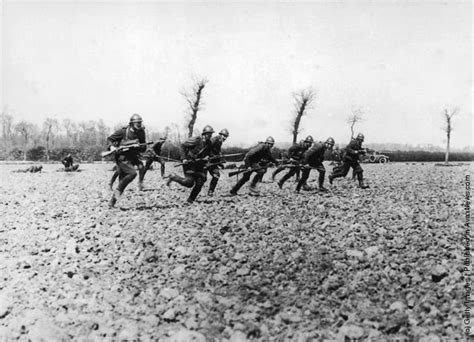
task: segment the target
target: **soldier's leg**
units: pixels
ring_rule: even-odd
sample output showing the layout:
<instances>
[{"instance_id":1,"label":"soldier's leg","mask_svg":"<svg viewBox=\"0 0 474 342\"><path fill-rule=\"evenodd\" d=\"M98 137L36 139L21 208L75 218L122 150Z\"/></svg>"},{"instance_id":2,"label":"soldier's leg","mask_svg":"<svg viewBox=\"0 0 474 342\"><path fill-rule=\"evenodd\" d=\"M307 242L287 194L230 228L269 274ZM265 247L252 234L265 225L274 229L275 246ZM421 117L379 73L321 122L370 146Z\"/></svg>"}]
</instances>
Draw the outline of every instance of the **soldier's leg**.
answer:
<instances>
[{"instance_id":1,"label":"soldier's leg","mask_svg":"<svg viewBox=\"0 0 474 342\"><path fill-rule=\"evenodd\" d=\"M323 191L327 191L327 189L323 186L325 175L325 169L323 164L321 163L316 166L316 170L319 172L318 183L319 190Z\"/></svg>"},{"instance_id":2,"label":"soldier's leg","mask_svg":"<svg viewBox=\"0 0 474 342\"><path fill-rule=\"evenodd\" d=\"M296 169L296 177L295 182L296 182L298 183L300 179L300 169L298 169L300 168Z\"/></svg>"},{"instance_id":3,"label":"soldier's leg","mask_svg":"<svg viewBox=\"0 0 474 342\"><path fill-rule=\"evenodd\" d=\"M277 168L272 174L272 181L276 180L275 179L275 176L279 173L285 169L285 166L282 165L278 167Z\"/></svg>"},{"instance_id":4,"label":"soldier's leg","mask_svg":"<svg viewBox=\"0 0 474 342\"><path fill-rule=\"evenodd\" d=\"M357 176L358 184L359 187L363 189L369 188L369 186L364 183L363 174L363 170L359 163L360 162L355 162L353 166L354 172Z\"/></svg>"},{"instance_id":5,"label":"soldier's leg","mask_svg":"<svg viewBox=\"0 0 474 342\"><path fill-rule=\"evenodd\" d=\"M284 175L277 183L280 188L282 188L283 184L289 179L296 174L299 170L299 168L290 168L287 174Z\"/></svg>"},{"instance_id":6,"label":"soldier's leg","mask_svg":"<svg viewBox=\"0 0 474 342\"><path fill-rule=\"evenodd\" d=\"M119 183L117 187L117 189L120 193L124 193L123 192L128 185L130 183L134 180L137 175L137 173L134 167L131 163L123 161L122 161L118 163L118 165L120 172Z\"/></svg>"},{"instance_id":7,"label":"soldier's leg","mask_svg":"<svg viewBox=\"0 0 474 342\"><path fill-rule=\"evenodd\" d=\"M215 168L209 169L209 173L211 174L212 178L210 182L208 193L209 196L212 196L214 192L220 177L219 167L218 169L217 167Z\"/></svg>"},{"instance_id":8,"label":"soldier's leg","mask_svg":"<svg viewBox=\"0 0 474 342\"><path fill-rule=\"evenodd\" d=\"M113 185L118 176L119 176L120 172L116 167L115 170L110 180L109 185L109 187L112 191L113 189Z\"/></svg>"},{"instance_id":9,"label":"soldier's leg","mask_svg":"<svg viewBox=\"0 0 474 342\"><path fill-rule=\"evenodd\" d=\"M266 169L264 169L256 171L256 175L253 178L250 185L250 192L254 194L258 194L258 191L256 187L258 183L262 181L263 177L266 172Z\"/></svg>"},{"instance_id":10,"label":"soldier's leg","mask_svg":"<svg viewBox=\"0 0 474 342\"><path fill-rule=\"evenodd\" d=\"M158 158L157 157L157 161L160 163L160 167L161 177L163 178L165 174L165 163L162 159Z\"/></svg>"},{"instance_id":11,"label":"soldier's leg","mask_svg":"<svg viewBox=\"0 0 474 342\"><path fill-rule=\"evenodd\" d=\"M200 192L206 180L206 178L201 176L197 176L196 178L195 176L194 186L187 200L188 203L191 203L196 199Z\"/></svg>"},{"instance_id":12,"label":"soldier's leg","mask_svg":"<svg viewBox=\"0 0 474 342\"><path fill-rule=\"evenodd\" d=\"M142 191L143 189L143 182L145 174L145 171L143 163L140 161L137 165L138 172L139 176L138 185L139 190Z\"/></svg>"},{"instance_id":13,"label":"soldier's leg","mask_svg":"<svg viewBox=\"0 0 474 342\"><path fill-rule=\"evenodd\" d=\"M109 207L113 207L116 203L125 189L128 184L135 178L137 174L132 164L124 161L119 161L121 162L117 162L118 170L115 172L119 172L119 183L116 190L114 190L112 197L109 202Z\"/></svg>"},{"instance_id":14,"label":"soldier's leg","mask_svg":"<svg viewBox=\"0 0 474 342\"><path fill-rule=\"evenodd\" d=\"M303 168L301 177L298 183L296 188L296 192L298 192L300 191L302 186L305 185L309 177L311 169L307 168Z\"/></svg>"},{"instance_id":15,"label":"soldier's leg","mask_svg":"<svg viewBox=\"0 0 474 342\"><path fill-rule=\"evenodd\" d=\"M231 190L230 193L235 195L238 191L250 178L252 172L244 172L242 177L237 183Z\"/></svg>"}]
</instances>

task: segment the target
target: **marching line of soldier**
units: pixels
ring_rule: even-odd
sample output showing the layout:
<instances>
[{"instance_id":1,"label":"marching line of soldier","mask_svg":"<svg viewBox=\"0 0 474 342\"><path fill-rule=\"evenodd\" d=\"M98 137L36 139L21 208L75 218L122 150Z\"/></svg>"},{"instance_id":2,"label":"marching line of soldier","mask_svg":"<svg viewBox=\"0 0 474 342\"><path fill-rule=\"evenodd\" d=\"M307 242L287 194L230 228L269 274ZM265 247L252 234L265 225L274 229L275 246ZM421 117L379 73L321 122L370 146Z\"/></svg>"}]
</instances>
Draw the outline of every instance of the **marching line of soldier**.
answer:
<instances>
[{"instance_id":1,"label":"marching line of soldier","mask_svg":"<svg viewBox=\"0 0 474 342\"><path fill-rule=\"evenodd\" d=\"M109 152L103 152L107 155L113 153L116 165L114 174L109 184L112 190L115 179L119 178L118 186L114 191L109 202L109 207L114 207L126 188L136 177L138 172L138 189L143 191L143 182L145 174L154 161L158 161L161 166L161 176L167 179L166 185L169 187L174 182L191 189L186 204L194 202L200 193L207 179L207 172L212 176L207 196L213 196L220 177L220 170L225 162L225 158L233 155L223 155L221 151L222 145L229 136L228 129L223 129L213 138L214 130L211 126L205 125L201 135L190 137L180 145L181 161L177 166L182 166L184 177L172 173L168 177L164 177L165 165L163 160L160 156L161 148L167 139L161 139L155 143L146 142L143 121L140 115L133 113L128 125L119 129L107 138ZM302 173L297 180L295 192L299 193L301 189L307 190L311 189L307 183L311 170L315 169L319 172L318 183L318 190L324 192L329 191L323 186L326 172L323 163L326 151L332 151L335 141L330 137L324 142L315 142L310 135L300 142L291 146L288 150L288 159L280 161L274 158L271 151L275 143L274 137L268 137L264 142L260 142L246 153L244 159L244 169L229 173L229 177L240 173L242 176L230 190L230 195L235 196L243 185L250 180L252 174L256 173L250 182L249 194L255 196L260 195L257 187L270 165L279 166L272 176L273 181L277 173L288 168L288 172L276 183L281 190L285 182L293 176ZM362 146L364 135L359 133L347 146L342 153L338 154L340 164L335 166L328 178L331 185L336 178L345 177L352 167L358 180L358 186L363 189L369 188L364 182L363 171L359 163L359 155L366 153ZM145 158L145 166L141 159ZM147 145L153 146L147 149Z\"/></svg>"}]
</instances>

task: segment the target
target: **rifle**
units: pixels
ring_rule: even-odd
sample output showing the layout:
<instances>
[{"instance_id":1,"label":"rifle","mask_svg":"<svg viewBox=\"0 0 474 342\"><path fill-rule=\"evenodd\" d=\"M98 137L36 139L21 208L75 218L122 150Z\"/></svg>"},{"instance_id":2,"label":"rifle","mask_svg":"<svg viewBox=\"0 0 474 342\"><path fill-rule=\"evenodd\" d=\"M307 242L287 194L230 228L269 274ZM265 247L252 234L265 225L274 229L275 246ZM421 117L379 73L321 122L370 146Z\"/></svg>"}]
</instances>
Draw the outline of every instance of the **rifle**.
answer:
<instances>
[{"instance_id":1,"label":"rifle","mask_svg":"<svg viewBox=\"0 0 474 342\"><path fill-rule=\"evenodd\" d=\"M248 172L252 172L261 170L266 169L266 166L264 166L262 167L250 169L244 169L236 171L229 172L228 176L231 177L232 177L241 173Z\"/></svg>"},{"instance_id":2,"label":"rifle","mask_svg":"<svg viewBox=\"0 0 474 342\"><path fill-rule=\"evenodd\" d=\"M114 150L105 151L100 154L102 155L100 156L105 157L114 153L118 152L122 152L127 151L133 148L138 148L144 146L150 145L154 143L154 142L139 143L134 140L132 140L131 143L126 143L123 145Z\"/></svg>"},{"instance_id":3,"label":"rifle","mask_svg":"<svg viewBox=\"0 0 474 342\"><path fill-rule=\"evenodd\" d=\"M227 157L230 157L242 155L242 153L238 153L234 154L231 154L215 156L200 158L189 161L186 163L180 163L174 166L177 167L185 165L194 164L199 162L208 161L214 160ZM222 163L224 163L227 161L223 161L218 164Z\"/></svg>"},{"instance_id":4,"label":"rifle","mask_svg":"<svg viewBox=\"0 0 474 342\"><path fill-rule=\"evenodd\" d=\"M178 163L181 161L177 160L163 156L159 156L159 158L165 159L167 161L174 162L178 162Z\"/></svg>"}]
</instances>

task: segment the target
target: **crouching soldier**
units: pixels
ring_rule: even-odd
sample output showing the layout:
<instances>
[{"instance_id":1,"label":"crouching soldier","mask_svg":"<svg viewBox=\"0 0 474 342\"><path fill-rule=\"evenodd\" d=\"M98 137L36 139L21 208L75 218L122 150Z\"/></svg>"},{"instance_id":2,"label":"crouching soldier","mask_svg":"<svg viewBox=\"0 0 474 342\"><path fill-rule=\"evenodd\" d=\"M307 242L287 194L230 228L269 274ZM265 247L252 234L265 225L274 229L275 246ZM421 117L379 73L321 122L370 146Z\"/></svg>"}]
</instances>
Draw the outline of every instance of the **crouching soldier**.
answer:
<instances>
[{"instance_id":1,"label":"crouching soldier","mask_svg":"<svg viewBox=\"0 0 474 342\"><path fill-rule=\"evenodd\" d=\"M249 188L251 195L260 195L256 187L258 183L262 181L263 177L267 170L267 166L268 162L277 163L276 159L271 155L271 150L275 142L273 137L268 137L265 142L261 142L256 146L249 150L249 151L244 158L244 165L248 170L242 174L244 175L231 190L230 195L236 195L239 189L250 179L252 172L256 172L256 174L252 180Z\"/></svg>"},{"instance_id":2,"label":"crouching soldier","mask_svg":"<svg viewBox=\"0 0 474 342\"><path fill-rule=\"evenodd\" d=\"M359 133L355 139L352 139L345 149L345 152L342 165L334 169L332 173L328 178L331 185L335 178L345 177L349 171L350 168L352 167L357 177L359 183L359 187L364 189L369 187L364 183L363 178L363 170L359 163L359 155L364 154L366 150L362 149L362 144L364 140L364 134Z\"/></svg>"},{"instance_id":3,"label":"crouching soldier","mask_svg":"<svg viewBox=\"0 0 474 342\"><path fill-rule=\"evenodd\" d=\"M222 129L219 134L211 139L211 157L216 157L212 159L212 165L207 168L208 171L212 178L211 179L208 192L208 196L213 196L216 187L220 177L220 172L219 168L222 164L220 159L218 158L221 154L221 150L223 142L229 137L229 133L227 129Z\"/></svg>"},{"instance_id":4,"label":"crouching soldier","mask_svg":"<svg viewBox=\"0 0 474 342\"><path fill-rule=\"evenodd\" d=\"M111 207L115 206L116 203L129 183L133 181L137 175L137 173L134 166L138 166L139 172L143 172L143 165L139 158L140 152L144 152L146 150L145 139L145 132L142 126L142 120L141 116L137 114L133 114L129 121L129 125L119 129L106 139L110 150L115 150L115 160L119 179L119 183L110 200L109 205ZM135 146L128 148L121 148L128 146L126 145Z\"/></svg>"},{"instance_id":5,"label":"crouching soldier","mask_svg":"<svg viewBox=\"0 0 474 342\"><path fill-rule=\"evenodd\" d=\"M300 141L300 143L294 144L288 149L289 165L285 165L285 168L289 167L288 173L283 176L277 184L281 190L284 183L289 179L300 171L300 164L303 158L306 151L310 148L313 141L312 136L308 136L305 140ZM305 182L303 186L308 187Z\"/></svg>"},{"instance_id":6,"label":"crouching soldier","mask_svg":"<svg viewBox=\"0 0 474 342\"><path fill-rule=\"evenodd\" d=\"M62 164L64 165L65 169L64 171L69 172L73 171L77 171L79 167L79 164L73 164L73 159L70 153L68 153L65 158L62 159Z\"/></svg>"},{"instance_id":7,"label":"crouching soldier","mask_svg":"<svg viewBox=\"0 0 474 342\"><path fill-rule=\"evenodd\" d=\"M302 162L303 166L302 176L296 188L296 192L299 192L301 188L305 183L309 177L311 169L315 169L319 172L318 185L320 191L327 191L327 189L323 186L325 174L325 169L323 164L325 152L333 147L335 142L333 138L329 137L323 144L322 142L314 143L310 149L306 151Z\"/></svg>"},{"instance_id":8,"label":"crouching soldier","mask_svg":"<svg viewBox=\"0 0 474 342\"><path fill-rule=\"evenodd\" d=\"M147 149L143 156L145 161L144 169L141 175L140 174L140 179L139 184L143 184L143 181L146 173L152 165L154 161L160 163L160 169L162 179L164 177L165 169L165 162L160 157L161 149L167 138L160 138L160 140L152 145L151 147Z\"/></svg>"},{"instance_id":9,"label":"crouching soldier","mask_svg":"<svg viewBox=\"0 0 474 342\"><path fill-rule=\"evenodd\" d=\"M211 152L211 138L214 131L211 126L207 125L204 128L201 136L192 137L187 139L181 146L181 155L183 162L183 169L184 177L181 177L175 174L171 174L168 179L167 186L170 186L171 182L176 182L188 188L192 188L191 192L187 200L187 203L192 203L198 196L206 180L206 171L205 167Z\"/></svg>"}]
</instances>

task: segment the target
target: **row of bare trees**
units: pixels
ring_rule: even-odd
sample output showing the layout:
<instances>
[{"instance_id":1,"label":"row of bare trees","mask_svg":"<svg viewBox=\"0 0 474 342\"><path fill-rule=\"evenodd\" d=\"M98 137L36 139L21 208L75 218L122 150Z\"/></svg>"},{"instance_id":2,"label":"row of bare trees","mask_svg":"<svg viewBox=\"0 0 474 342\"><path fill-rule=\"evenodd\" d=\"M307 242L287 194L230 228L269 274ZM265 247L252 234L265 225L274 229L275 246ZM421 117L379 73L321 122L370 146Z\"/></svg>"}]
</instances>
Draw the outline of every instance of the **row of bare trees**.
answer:
<instances>
[{"instance_id":1,"label":"row of bare trees","mask_svg":"<svg viewBox=\"0 0 474 342\"><path fill-rule=\"evenodd\" d=\"M80 149L86 147L103 145L111 129L105 125L102 119L95 121L85 121L77 123L69 119L65 119L60 122L56 119L50 117L45 120L41 128L34 124L26 121L22 121L15 124L12 116L7 113L1 113L2 134L1 141L4 154L14 148L19 148L25 151L30 147L40 144L44 144L46 152L46 159L49 160L49 151L53 148L60 146L73 146ZM199 111L203 109L203 100L204 90L209 81L205 78L195 78L190 89L180 91L186 102L186 122L187 136L191 137L195 133L194 128ZM294 107L290 130L293 144L297 142L301 124L303 118L313 106L316 98L316 93L312 86L293 93ZM182 140L181 129L175 122L169 126L165 126L164 132L149 132L151 138L166 135L172 143L179 144ZM444 110L445 125L444 129L447 135L446 158L446 164L449 160L449 153L452 128L452 117L460 110L456 108L450 111ZM346 121L349 125L352 139L353 138L356 124L364 120L364 112L362 108L353 108Z\"/></svg>"}]
</instances>

